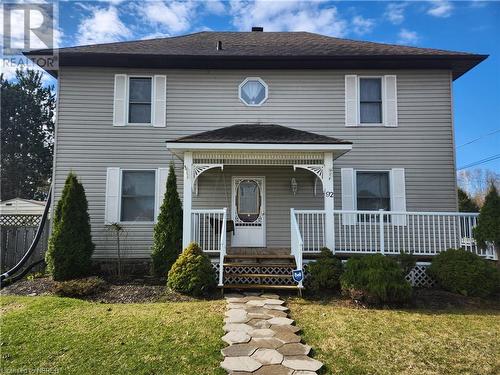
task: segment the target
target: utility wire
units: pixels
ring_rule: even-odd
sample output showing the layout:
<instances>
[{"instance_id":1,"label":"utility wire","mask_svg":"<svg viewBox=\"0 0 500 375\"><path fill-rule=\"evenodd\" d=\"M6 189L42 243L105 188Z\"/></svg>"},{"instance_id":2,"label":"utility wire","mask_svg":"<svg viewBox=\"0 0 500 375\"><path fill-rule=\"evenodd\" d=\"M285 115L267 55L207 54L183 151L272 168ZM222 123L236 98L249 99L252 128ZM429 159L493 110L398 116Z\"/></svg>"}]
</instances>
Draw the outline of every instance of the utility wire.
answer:
<instances>
[{"instance_id":1,"label":"utility wire","mask_svg":"<svg viewBox=\"0 0 500 375\"><path fill-rule=\"evenodd\" d=\"M479 137L465 143L455 147L457 148L457 149L465 146L475 142L486 137L497 133L500 132L500 128L489 133L483 135Z\"/></svg>"},{"instance_id":2,"label":"utility wire","mask_svg":"<svg viewBox=\"0 0 500 375\"><path fill-rule=\"evenodd\" d=\"M456 170L459 170L466 169L471 167L486 163L500 158L500 154L497 154L477 161L461 167Z\"/></svg>"}]
</instances>

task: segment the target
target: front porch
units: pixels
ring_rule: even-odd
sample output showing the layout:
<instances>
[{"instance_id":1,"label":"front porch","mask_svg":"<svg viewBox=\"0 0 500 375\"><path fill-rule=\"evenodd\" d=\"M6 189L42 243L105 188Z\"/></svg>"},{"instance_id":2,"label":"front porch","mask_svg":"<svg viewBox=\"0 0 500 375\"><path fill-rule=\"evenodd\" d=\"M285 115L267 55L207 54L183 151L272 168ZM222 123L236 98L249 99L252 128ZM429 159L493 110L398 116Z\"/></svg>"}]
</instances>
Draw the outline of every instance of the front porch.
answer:
<instances>
[{"instance_id":1,"label":"front porch","mask_svg":"<svg viewBox=\"0 0 500 375\"><path fill-rule=\"evenodd\" d=\"M252 143L242 141L247 128L238 128L243 134L233 134L230 127L223 132L216 130L168 143L168 148L184 162L183 197L183 247L195 240L211 258L219 274L219 287L280 287L302 288L302 281L294 282L291 277L293 269L302 270L305 263L316 257L324 246L343 257L377 253L396 255L403 251L413 254L426 261L445 249L462 247L486 258L495 259L494 249L480 249L472 238L472 230L476 223L477 213L338 210L334 207L337 194L347 188L343 182L334 188L334 161L351 149L352 145L348 142L291 129L295 144L281 134L280 142L272 142L273 132L288 134L285 127L256 125L252 129ZM344 193L342 199L343 207L346 198Z\"/></svg>"}]
</instances>

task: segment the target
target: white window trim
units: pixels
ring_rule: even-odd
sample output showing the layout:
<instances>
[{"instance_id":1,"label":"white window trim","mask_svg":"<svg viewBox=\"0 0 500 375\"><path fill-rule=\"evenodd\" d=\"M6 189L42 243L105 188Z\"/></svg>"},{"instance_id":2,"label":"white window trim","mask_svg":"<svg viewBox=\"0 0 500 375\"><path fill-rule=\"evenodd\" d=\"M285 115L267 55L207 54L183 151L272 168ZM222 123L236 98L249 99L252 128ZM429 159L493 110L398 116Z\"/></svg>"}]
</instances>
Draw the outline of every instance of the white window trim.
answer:
<instances>
[{"instance_id":1,"label":"white window trim","mask_svg":"<svg viewBox=\"0 0 500 375\"><path fill-rule=\"evenodd\" d=\"M247 77L239 84L238 89L238 96L240 101L247 106L252 107L259 107L263 105L267 100L269 95L269 88L265 81L259 77ZM245 102L242 98L241 92L243 85L244 85L249 81L257 81L261 83L264 87L265 89L265 96L261 103L257 104L249 104Z\"/></svg>"},{"instance_id":2,"label":"white window trim","mask_svg":"<svg viewBox=\"0 0 500 375\"><path fill-rule=\"evenodd\" d=\"M158 192L158 170L153 168L120 168L119 189L118 215L118 224L135 225L145 225L156 224L157 212L158 209L156 203ZM153 221L121 221L122 214L121 216L122 210L122 191L123 183L122 185L123 175L123 171L151 171L155 173L155 180L154 184L155 188L154 197L154 212Z\"/></svg>"},{"instance_id":3,"label":"white window trim","mask_svg":"<svg viewBox=\"0 0 500 375\"><path fill-rule=\"evenodd\" d=\"M126 103L125 107L126 113L126 119L125 126L149 126L153 127L153 118L155 102L155 80L153 75L145 74L135 74L133 75L126 75L127 78L126 83ZM129 108L130 100L129 96L130 92L130 78L151 78L151 112L150 117L151 121L148 123L132 123L128 120L130 120L130 115Z\"/></svg>"},{"instance_id":4,"label":"white window trim","mask_svg":"<svg viewBox=\"0 0 500 375\"><path fill-rule=\"evenodd\" d=\"M391 211L393 206L392 181L392 176L391 169L354 169L353 184L353 190L355 190L353 195L354 203L353 207L357 210L358 210L357 203L358 198L357 193L358 195L357 186L357 176L358 172L375 172L386 173L388 174L389 184L389 195L390 205L390 209ZM372 210L375 214L381 210ZM383 212L388 212L384 210Z\"/></svg>"},{"instance_id":5,"label":"white window trim","mask_svg":"<svg viewBox=\"0 0 500 375\"><path fill-rule=\"evenodd\" d=\"M357 122L359 127L382 127L386 125L385 120L386 119L385 108L386 99L385 94L385 80L383 75L363 75L361 76L357 76L357 117L358 121ZM371 78L376 78L381 80L381 100L382 98L381 107L381 115L382 123L361 123L361 107L360 94L361 92L360 87L360 83L361 79L366 79L366 78L370 79Z\"/></svg>"}]
</instances>

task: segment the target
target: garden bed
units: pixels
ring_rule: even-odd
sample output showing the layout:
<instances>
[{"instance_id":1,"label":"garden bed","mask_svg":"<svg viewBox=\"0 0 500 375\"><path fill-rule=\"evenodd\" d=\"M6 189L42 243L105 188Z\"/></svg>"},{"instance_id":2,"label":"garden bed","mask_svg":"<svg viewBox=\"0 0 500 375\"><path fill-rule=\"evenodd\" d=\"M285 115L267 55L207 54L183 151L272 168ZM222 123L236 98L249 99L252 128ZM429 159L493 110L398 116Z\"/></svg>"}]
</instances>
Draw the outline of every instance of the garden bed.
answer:
<instances>
[{"instance_id":1,"label":"garden bed","mask_svg":"<svg viewBox=\"0 0 500 375\"><path fill-rule=\"evenodd\" d=\"M136 303L155 302L178 301L194 301L194 298L176 293L167 289L163 282L156 279L147 278L145 279L133 279L125 280L107 279L104 287L93 294L79 298L85 300L104 303ZM50 296L55 295L56 284L50 277L43 277L28 280L28 279L21 280L1 290L0 295L37 296Z\"/></svg>"}]
</instances>

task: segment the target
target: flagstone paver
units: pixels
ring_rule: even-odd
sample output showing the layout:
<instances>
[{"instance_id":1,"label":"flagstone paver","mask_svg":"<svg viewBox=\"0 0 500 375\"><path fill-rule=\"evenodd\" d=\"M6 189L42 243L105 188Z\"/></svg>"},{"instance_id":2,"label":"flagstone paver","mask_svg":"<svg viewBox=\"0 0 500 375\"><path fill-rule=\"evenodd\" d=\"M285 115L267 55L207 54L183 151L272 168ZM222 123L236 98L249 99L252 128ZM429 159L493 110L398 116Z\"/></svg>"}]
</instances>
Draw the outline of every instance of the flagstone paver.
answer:
<instances>
[{"instance_id":1,"label":"flagstone paver","mask_svg":"<svg viewBox=\"0 0 500 375\"><path fill-rule=\"evenodd\" d=\"M238 343L245 343L250 341L250 336L246 333L242 331L231 331L224 335L221 339L230 345Z\"/></svg>"},{"instance_id":2,"label":"flagstone paver","mask_svg":"<svg viewBox=\"0 0 500 375\"><path fill-rule=\"evenodd\" d=\"M288 309L278 295L269 293L243 293L226 295L228 309L225 314L223 330L227 333L221 339L230 345L220 351L225 358L219 365L233 375L253 374L260 375L313 375L323 366L321 362L309 357L311 347L301 343L301 337L297 334L300 330L288 316Z\"/></svg>"},{"instance_id":3,"label":"flagstone paver","mask_svg":"<svg viewBox=\"0 0 500 375\"><path fill-rule=\"evenodd\" d=\"M266 365L281 364L284 358L284 356L276 350L274 349L270 349L260 348L253 353L251 357L264 365Z\"/></svg>"}]
</instances>

